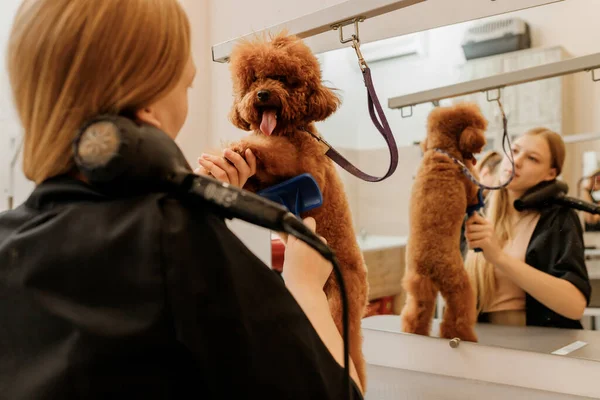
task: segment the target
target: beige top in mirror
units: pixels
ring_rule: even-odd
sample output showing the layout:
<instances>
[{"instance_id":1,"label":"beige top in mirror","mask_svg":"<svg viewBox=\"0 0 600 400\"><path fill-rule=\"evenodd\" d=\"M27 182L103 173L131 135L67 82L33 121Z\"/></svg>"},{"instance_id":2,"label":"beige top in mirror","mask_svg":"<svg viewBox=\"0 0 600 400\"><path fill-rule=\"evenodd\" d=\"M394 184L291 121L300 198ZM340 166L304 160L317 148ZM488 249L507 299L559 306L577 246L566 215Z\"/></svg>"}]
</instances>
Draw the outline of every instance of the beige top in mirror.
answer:
<instances>
[{"instance_id":1,"label":"beige top in mirror","mask_svg":"<svg viewBox=\"0 0 600 400\"><path fill-rule=\"evenodd\" d=\"M495 267L495 295L491 305L483 312L515 311L520 311L525 310L525 292L500 270ZM513 257L520 260L525 261L526 251L540 216L539 213L532 212L525 214L518 214L513 226L514 232L512 240L507 243L504 248L504 252Z\"/></svg>"}]
</instances>

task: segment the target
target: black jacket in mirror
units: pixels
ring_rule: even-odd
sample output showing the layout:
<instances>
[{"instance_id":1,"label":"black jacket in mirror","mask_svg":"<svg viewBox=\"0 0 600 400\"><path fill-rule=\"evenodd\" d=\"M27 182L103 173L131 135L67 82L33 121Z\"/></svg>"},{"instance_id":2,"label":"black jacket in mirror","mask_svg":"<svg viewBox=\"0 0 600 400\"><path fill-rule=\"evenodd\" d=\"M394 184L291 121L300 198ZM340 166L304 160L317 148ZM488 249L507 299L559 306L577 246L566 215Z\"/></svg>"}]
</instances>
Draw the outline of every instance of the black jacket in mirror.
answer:
<instances>
[{"instance_id":1,"label":"black jacket in mirror","mask_svg":"<svg viewBox=\"0 0 600 400\"><path fill-rule=\"evenodd\" d=\"M583 230L576 212L569 208L557 205L552 205L540 210L541 214L527 248L525 263L541 271L570 282L585 296L588 305L591 297L591 286L585 262L583 235ZM566 318L549 309L526 292L526 324L530 326L536 326L575 329L583 329L580 321ZM488 322L488 315L484 313L479 316L479 322Z\"/></svg>"},{"instance_id":2,"label":"black jacket in mirror","mask_svg":"<svg viewBox=\"0 0 600 400\"><path fill-rule=\"evenodd\" d=\"M527 248L525 262L539 270L570 282L581 291L589 305L591 294L591 286L585 262L583 234L581 223L576 212L569 208L557 205L553 205L541 210L541 215ZM580 321L572 320L557 314L527 294L526 299L526 307L527 325L541 326L574 329L583 329Z\"/></svg>"}]
</instances>

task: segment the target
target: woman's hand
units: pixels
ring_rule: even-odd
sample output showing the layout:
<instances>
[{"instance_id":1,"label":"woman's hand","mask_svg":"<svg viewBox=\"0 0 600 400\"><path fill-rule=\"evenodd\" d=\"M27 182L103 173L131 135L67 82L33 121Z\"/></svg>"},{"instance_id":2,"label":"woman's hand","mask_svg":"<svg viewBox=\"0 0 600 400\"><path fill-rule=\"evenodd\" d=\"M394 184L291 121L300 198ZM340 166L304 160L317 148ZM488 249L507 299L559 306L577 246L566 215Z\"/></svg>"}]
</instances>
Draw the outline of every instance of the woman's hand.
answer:
<instances>
[{"instance_id":1,"label":"woman's hand","mask_svg":"<svg viewBox=\"0 0 600 400\"><path fill-rule=\"evenodd\" d=\"M242 188L250 177L256 173L256 157L249 148L245 153L245 158L230 149L225 149L223 157L214 156L207 154L203 154L198 160L200 167L193 172L200 175L211 175L215 178L223 182Z\"/></svg>"},{"instance_id":2,"label":"woman's hand","mask_svg":"<svg viewBox=\"0 0 600 400\"><path fill-rule=\"evenodd\" d=\"M493 225L488 220L484 218L478 213L474 213L466 222L465 235L470 249L480 248L483 252L483 254L487 261L493 264L497 262L502 253L502 249L500 246L495 234Z\"/></svg>"},{"instance_id":3,"label":"woman's hand","mask_svg":"<svg viewBox=\"0 0 600 400\"><path fill-rule=\"evenodd\" d=\"M325 284L331 273L333 267L331 263L323 258L320 254L306 244L295 237L289 236L287 240L284 258L283 272L282 274L287 287L293 293L299 291L309 293L322 292ZM316 221L311 217L304 219L304 223L314 232L316 228ZM326 243L325 239L321 239Z\"/></svg>"}]
</instances>

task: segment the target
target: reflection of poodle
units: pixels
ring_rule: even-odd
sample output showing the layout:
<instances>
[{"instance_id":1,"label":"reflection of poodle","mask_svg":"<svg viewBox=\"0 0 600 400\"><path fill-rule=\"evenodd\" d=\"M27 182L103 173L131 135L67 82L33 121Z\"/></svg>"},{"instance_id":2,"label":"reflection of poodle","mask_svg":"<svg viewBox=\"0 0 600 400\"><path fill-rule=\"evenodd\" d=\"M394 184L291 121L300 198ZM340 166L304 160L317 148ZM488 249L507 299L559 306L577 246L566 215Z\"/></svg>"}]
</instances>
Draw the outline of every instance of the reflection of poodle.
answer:
<instances>
[{"instance_id":1,"label":"reflection of poodle","mask_svg":"<svg viewBox=\"0 0 600 400\"><path fill-rule=\"evenodd\" d=\"M445 300L446 306L440 330L440 337L477 341L474 326L476 322L476 307L474 294L464 267L459 246L461 226L468 205L478 204L478 187L469 180L458 165L446 155L433 149L440 149L466 164L472 172L475 161L473 154L481 151L486 142L484 133L488 125L476 104L463 104L451 107L434 109L429 116L426 140L423 145L424 156L413 185L410 207L410 230L407 248L407 269L403 282L407 295L407 301L402 313L402 324L405 332L429 335L436 297L439 290Z\"/></svg>"},{"instance_id":2,"label":"reflection of poodle","mask_svg":"<svg viewBox=\"0 0 600 400\"><path fill-rule=\"evenodd\" d=\"M349 313L350 355L355 363L362 386L365 387L365 364L362 354L361 320L367 309L367 274L362 254L357 243L349 207L343 186L332 161L325 155L326 151L313 122L324 120L338 108L340 102L333 92L322 84L320 66L317 59L303 42L294 36L278 35L269 41L263 40L242 43L235 48L230 59L235 98L230 118L238 128L254 131L250 135L228 147L243 155L246 149L250 148L257 158L257 172L246 184L245 189L257 191L304 173L309 173L315 178L323 194L323 205L301 217L313 216L317 223L317 233L324 237L339 259L348 295ZM337 282L333 273L324 288L329 300L330 308L338 329L342 334L342 315L341 299Z\"/></svg>"}]
</instances>

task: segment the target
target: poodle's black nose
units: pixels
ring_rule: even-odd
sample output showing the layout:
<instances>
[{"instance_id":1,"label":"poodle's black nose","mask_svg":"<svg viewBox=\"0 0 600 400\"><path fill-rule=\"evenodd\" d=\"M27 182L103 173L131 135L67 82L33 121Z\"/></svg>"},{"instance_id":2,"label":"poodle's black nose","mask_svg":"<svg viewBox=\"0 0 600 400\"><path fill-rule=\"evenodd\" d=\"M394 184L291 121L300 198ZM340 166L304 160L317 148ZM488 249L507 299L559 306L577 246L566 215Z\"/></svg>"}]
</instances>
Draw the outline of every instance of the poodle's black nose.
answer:
<instances>
[{"instance_id":1,"label":"poodle's black nose","mask_svg":"<svg viewBox=\"0 0 600 400\"><path fill-rule=\"evenodd\" d=\"M257 96L259 101L264 102L268 100L270 95L270 92L267 90L260 90L259 92L258 90Z\"/></svg>"}]
</instances>

